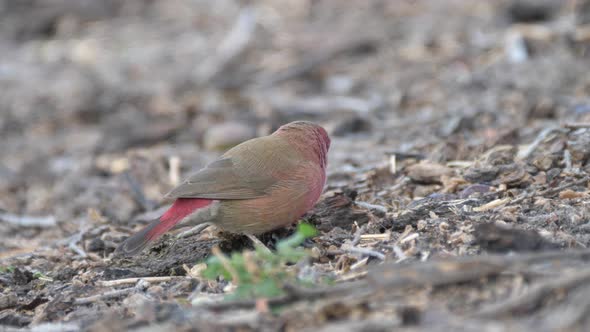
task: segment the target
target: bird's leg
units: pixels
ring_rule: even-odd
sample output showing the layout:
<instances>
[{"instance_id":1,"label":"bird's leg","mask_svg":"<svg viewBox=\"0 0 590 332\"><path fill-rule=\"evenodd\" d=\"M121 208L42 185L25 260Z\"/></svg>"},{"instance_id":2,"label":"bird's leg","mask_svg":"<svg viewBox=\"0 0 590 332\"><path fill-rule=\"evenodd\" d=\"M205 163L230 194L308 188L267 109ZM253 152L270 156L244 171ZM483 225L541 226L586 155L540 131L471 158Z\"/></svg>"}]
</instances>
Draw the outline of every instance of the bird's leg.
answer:
<instances>
[{"instance_id":1,"label":"bird's leg","mask_svg":"<svg viewBox=\"0 0 590 332\"><path fill-rule=\"evenodd\" d=\"M261 241L255 236L251 234L246 233L245 235L252 241L255 247L258 246L260 247L268 253L272 253L272 251Z\"/></svg>"},{"instance_id":2,"label":"bird's leg","mask_svg":"<svg viewBox=\"0 0 590 332\"><path fill-rule=\"evenodd\" d=\"M206 228L210 226L210 224L208 223L201 223L203 224L199 224L193 227L188 230L184 231L180 233L175 237L179 238L184 238L192 236L201 232Z\"/></svg>"}]
</instances>

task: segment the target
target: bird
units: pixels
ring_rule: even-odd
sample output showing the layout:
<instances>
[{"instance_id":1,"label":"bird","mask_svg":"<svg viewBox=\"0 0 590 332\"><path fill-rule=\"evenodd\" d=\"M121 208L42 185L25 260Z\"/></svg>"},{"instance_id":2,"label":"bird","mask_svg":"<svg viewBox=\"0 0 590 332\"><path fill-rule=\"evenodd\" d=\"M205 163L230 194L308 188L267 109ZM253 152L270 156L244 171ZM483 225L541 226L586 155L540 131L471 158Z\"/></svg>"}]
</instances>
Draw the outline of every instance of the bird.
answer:
<instances>
[{"instance_id":1,"label":"bird","mask_svg":"<svg viewBox=\"0 0 590 332\"><path fill-rule=\"evenodd\" d=\"M322 126L306 121L294 121L279 127L276 131L269 135L248 140L232 148L197 172L191 175L165 195L165 199L173 199L174 203L166 212L120 244L114 252L118 255L132 256L142 251L149 244L172 229L210 223L228 232L253 236L287 226L296 221L314 206L320 197L326 182L327 156L331 141L327 132Z\"/></svg>"}]
</instances>

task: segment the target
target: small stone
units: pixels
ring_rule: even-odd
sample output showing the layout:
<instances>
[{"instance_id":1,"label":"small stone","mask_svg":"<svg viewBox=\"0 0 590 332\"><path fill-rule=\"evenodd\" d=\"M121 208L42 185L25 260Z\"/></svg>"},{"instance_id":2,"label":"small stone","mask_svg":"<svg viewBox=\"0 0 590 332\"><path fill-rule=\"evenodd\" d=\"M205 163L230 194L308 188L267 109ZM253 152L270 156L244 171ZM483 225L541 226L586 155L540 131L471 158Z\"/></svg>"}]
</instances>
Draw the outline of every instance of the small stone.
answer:
<instances>
[{"instance_id":1,"label":"small stone","mask_svg":"<svg viewBox=\"0 0 590 332\"><path fill-rule=\"evenodd\" d=\"M2 310L16 306L18 304L18 300L17 296L13 293L8 293L10 294L0 295L0 310Z\"/></svg>"},{"instance_id":2,"label":"small stone","mask_svg":"<svg viewBox=\"0 0 590 332\"><path fill-rule=\"evenodd\" d=\"M355 83L350 77L342 75L334 75L327 78L324 83L325 89L329 92L333 94L337 94L344 95L350 93L353 88Z\"/></svg>"},{"instance_id":3,"label":"small stone","mask_svg":"<svg viewBox=\"0 0 590 332\"><path fill-rule=\"evenodd\" d=\"M147 293L154 296L162 298L164 294L164 290L162 286L158 285L152 285L147 289Z\"/></svg>"},{"instance_id":4,"label":"small stone","mask_svg":"<svg viewBox=\"0 0 590 332\"><path fill-rule=\"evenodd\" d=\"M93 238L87 245L87 250L90 252L99 252L105 250L105 242L99 238Z\"/></svg>"},{"instance_id":5,"label":"small stone","mask_svg":"<svg viewBox=\"0 0 590 332\"><path fill-rule=\"evenodd\" d=\"M484 164L496 166L499 165L505 165L512 164L516 156L518 150L515 146L509 145L499 145L488 150L484 153L482 157Z\"/></svg>"},{"instance_id":6,"label":"small stone","mask_svg":"<svg viewBox=\"0 0 590 332\"><path fill-rule=\"evenodd\" d=\"M315 259L317 259L321 257L321 253L320 249L314 246L311 250L311 257Z\"/></svg>"},{"instance_id":7,"label":"small stone","mask_svg":"<svg viewBox=\"0 0 590 332\"><path fill-rule=\"evenodd\" d=\"M528 114L529 118L546 118L548 119L555 118L557 113L557 107L554 101L546 97L541 99L531 106Z\"/></svg>"},{"instance_id":8,"label":"small stone","mask_svg":"<svg viewBox=\"0 0 590 332\"><path fill-rule=\"evenodd\" d=\"M542 155L537 157L532 161L532 164L540 170L545 171L550 170L554 163L554 158L548 155Z\"/></svg>"},{"instance_id":9,"label":"small stone","mask_svg":"<svg viewBox=\"0 0 590 332\"><path fill-rule=\"evenodd\" d=\"M417 230L421 231L425 229L427 225L426 221L421 219L417 223Z\"/></svg>"},{"instance_id":10,"label":"small stone","mask_svg":"<svg viewBox=\"0 0 590 332\"><path fill-rule=\"evenodd\" d=\"M470 197L472 195L480 195L489 192L491 189L491 187L487 185L481 184L474 184L467 187L460 192L459 196L461 199L465 199Z\"/></svg>"},{"instance_id":11,"label":"small stone","mask_svg":"<svg viewBox=\"0 0 590 332\"><path fill-rule=\"evenodd\" d=\"M547 21L557 13L559 9L559 2L544 0L541 1L537 0L515 0L507 7L507 16L514 22L522 22L526 23Z\"/></svg>"},{"instance_id":12,"label":"small stone","mask_svg":"<svg viewBox=\"0 0 590 332\"><path fill-rule=\"evenodd\" d=\"M413 197L416 198L429 197L433 194L438 193L436 192L440 191L441 187L440 185L420 185L416 186L413 192Z\"/></svg>"},{"instance_id":13,"label":"small stone","mask_svg":"<svg viewBox=\"0 0 590 332\"><path fill-rule=\"evenodd\" d=\"M442 176L447 175L451 175L453 172L453 170L443 165L426 161L424 161L408 167L408 175L413 181L426 184L442 184Z\"/></svg>"}]
</instances>

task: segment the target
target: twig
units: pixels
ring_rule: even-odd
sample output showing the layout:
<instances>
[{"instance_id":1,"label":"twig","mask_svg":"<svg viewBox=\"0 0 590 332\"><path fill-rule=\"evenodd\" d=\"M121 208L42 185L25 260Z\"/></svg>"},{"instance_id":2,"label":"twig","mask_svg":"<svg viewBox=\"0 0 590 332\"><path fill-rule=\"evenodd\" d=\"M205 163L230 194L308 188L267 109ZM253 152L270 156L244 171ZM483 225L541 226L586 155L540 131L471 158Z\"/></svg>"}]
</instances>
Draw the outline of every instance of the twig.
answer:
<instances>
[{"instance_id":1,"label":"twig","mask_svg":"<svg viewBox=\"0 0 590 332\"><path fill-rule=\"evenodd\" d=\"M569 172L571 172L573 166L572 165L572 157L570 152L569 149L565 148L564 151L563 155L565 167L564 171Z\"/></svg>"},{"instance_id":2,"label":"twig","mask_svg":"<svg viewBox=\"0 0 590 332\"><path fill-rule=\"evenodd\" d=\"M534 197L537 193L537 191L533 189L531 192L525 192L515 199L511 201L510 202L511 205L515 205L520 203L526 199L528 199Z\"/></svg>"},{"instance_id":3,"label":"twig","mask_svg":"<svg viewBox=\"0 0 590 332\"><path fill-rule=\"evenodd\" d=\"M82 324L79 322L71 322L67 323L61 322L50 323L46 323L34 324L34 327L25 329L21 328L13 328L6 325L2 327L2 332L21 332L25 331L44 332L53 332L57 331L62 332L76 332L82 330Z\"/></svg>"},{"instance_id":4,"label":"twig","mask_svg":"<svg viewBox=\"0 0 590 332\"><path fill-rule=\"evenodd\" d=\"M515 199L509 202L510 205L515 205L520 203L526 199L529 199L538 196L554 195L570 187L584 184L590 181L590 178L586 177L572 182L566 183L554 188L547 189L543 191L539 191L534 189L529 192L525 192Z\"/></svg>"},{"instance_id":5,"label":"twig","mask_svg":"<svg viewBox=\"0 0 590 332\"><path fill-rule=\"evenodd\" d=\"M389 162L389 172L393 175L395 175L397 170L397 158L395 154L391 155L390 155L388 162Z\"/></svg>"},{"instance_id":6,"label":"twig","mask_svg":"<svg viewBox=\"0 0 590 332\"><path fill-rule=\"evenodd\" d=\"M456 168L466 168L471 167L474 163L473 161L455 160L445 163L447 167Z\"/></svg>"},{"instance_id":7,"label":"twig","mask_svg":"<svg viewBox=\"0 0 590 332\"><path fill-rule=\"evenodd\" d=\"M503 205L509 202L511 200L508 198L504 198L502 199L497 199L490 202L484 204L480 206L476 207L473 208L473 211L478 212L482 212L490 210Z\"/></svg>"},{"instance_id":8,"label":"twig","mask_svg":"<svg viewBox=\"0 0 590 332\"><path fill-rule=\"evenodd\" d=\"M127 288L123 289L119 289L104 293L84 298L75 299L74 303L78 305L83 305L92 303L100 301L103 301L127 295L134 291L144 291L150 286L149 282L145 281L145 279L140 279L134 287Z\"/></svg>"},{"instance_id":9,"label":"twig","mask_svg":"<svg viewBox=\"0 0 590 332\"><path fill-rule=\"evenodd\" d=\"M181 159L177 156L171 156L168 161L169 165L169 180L171 184L171 185L176 186L180 183L180 165Z\"/></svg>"},{"instance_id":10,"label":"twig","mask_svg":"<svg viewBox=\"0 0 590 332\"><path fill-rule=\"evenodd\" d=\"M411 179L407 176L405 176L400 180L401 181L390 188L390 191L393 192L401 188L407 184L411 182Z\"/></svg>"},{"instance_id":11,"label":"twig","mask_svg":"<svg viewBox=\"0 0 590 332\"><path fill-rule=\"evenodd\" d=\"M361 201L355 201L354 203L359 206L368 209L372 209L385 213L388 211L387 207L380 205L373 204Z\"/></svg>"},{"instance_id":12,"label":"twig","mask_svg":"<svg viewBox=\"0 0 590 332\"><path fill-rule=\"evenodd\" d=\"M374 250L373 250L366 248L357 247L348 245L343 245L342 248L343 250L354 253L357 253L370 256L375 257L381 260L385 260L386 256L383 254Z\"/></svg>"},{"instance_id":13,"label":"twig","mask_svg":"<svg viewBox=\"0 0 590 332\"><path fill-rule=\"evenodd\" d=\"M84 298L79 298L75 299L74 303L78 305L83 305L92 303L100 301L104 301L124 296L129 294L136 289L134 286L129 288L121 289L117 289L112 291Z\"/></svg>"},{"instance_id":14,"label":"twig","mask_svg":"<svg viewBox=\"0 0 590 332\"><path fill-rule=\"evenodd\" d=\"M407 236L403 236L405 237L399 239L399 243L402 244L409 242L419 237L419 234L417 233L409 233Z\"/></svg>"},{"instance_id":15,"label":"twig","mask_svg":"<svg viewBox=\"0 0 590 332\"><path fill-rule=\"evenodd\" d=\"M354 246L358 245L358 244L360 241L362 236L366 230L366 225L362 225L364 226L359 227L355 233L355 234L352 241L351 240L351 245Z\"/></svg>"},{"instance_id":16,"label":"twig","mask_svg":"<svg viewBox=\"0 0 590 332\"><path fill-rule=\"evenodd\" d=\"M69 248L83 258L84 258L88 257L87 253L80 247L76 244L82 240L83 236L86 231L86 229L81 229L76 235L72 236L70 241L68 243L68 248Z\"/></svg>"},{"instance_id":17,"label":"twig","mask_svg":"<svg viewBox=\"0 0 590 332\"><path fill-rule=\"evenodd\" d=\"M89 228L88 224L87 219L83 218L84 219L79 219L79 232L70 237L66 239L68 248L83 258L89 257L86 251L82 247L78 246L78 242L82 241L85 235ZM93 218L92 212L97 213L95 210L89 210L89 218ZM97 228L100 229L101 227Z\"/></svg>"},{"instance_id":18,"label":"twig","mask_svg":"<svg viewBox=\"0 0 590 332\"><path fill-rule=\"evenodd\" d=\"M563 125L564 128L571 129L577 129L590 128L590 123L587 123L581 122L579 123L567 123Z\"/></svg>"},{"instance_id":19,"label":"twig","mask_svg":"<svg viewBox=\"0 0 590 332\"><path fill-rule=\"evenodd\" d=\"M211 225L210 223L202 223L204 224L200 224L186 231L180 233L175 237L180 238L186 238L200 233L205 229Z\"/></svg>"},{"instance_id":20,"label":"twig","mask_svg":"<svg viewBox=\"0 0 590 332\"><path fill-rule=\"evenodd\" d=\"M99 285L104 287L108 287L124 285L129 284L136 284L140 280L144 280L151 283L167 282L178 278L182 278L184 277L170 276L162 276L160 277L143 277L129 278L113 280L99 281Z\"/></svg>"},{"instance_id":21,"label":"twig","mask_svg":"<svg viewBox=\"0 0 590 332\"><path fill-rule=\"evenodd\" d=\"M361 267L366 266L369 259L369 257L366 257L358 261L350 266L350 270L353 271Z\"/></svg>"},{"instance_id":22,"label":"twig","mask_svg":"<svg viewBox=\"0 0 590 332\"><path fill-rule=\"evenodd\" d=\"M361 238L361 241L368 241L373 240L386 241L391 239L391 232L388 231L388 232L381 234L362 234L360 238Z\"/></svg>"},{"instance_id":23,"label":"twig","mask_svg":"<svg viewBox=\"0 0 590 332\"><path fill-rule=\"evenodd\" d=\"M52 216L39 217L22 215L16 215L4 212L0 212L0 220L4 221L10 224L25 227L32 227L49 228L57 225L56 217Z\"/></svg>"},{"instance_id":24,"label":"twig","mask_svg":"<svg viewBox=\"0 0 590 332\"><path fill-rule=\"evenodd\" d=\"M560 185L560 186L542 191L537 193L541 196L548 195L553 195L558 193L566 189L574 186L586 184L590 179L589 177L584 177L584 178L568 183Z\"/></svg>"},{"instance_id":25,"label":"twig","mask_svg":"<svg viewBox=\"0 0 590 332\"><path fill-rule=\"evenodd\" d=\"M353 272L350 272L343 275L337 279L340 282L355 280L365 276L368 274L368 270L362 270L364 271ZM361 261L358 262L366 261L367 257ZM352 268L356 263L355 264L351 266L351 271L353 271Z\"/></svg>"},{"instance_id":26,"label":"twig","mask_svg":"<svg viewBox=\"0 0 590 332\"><path fill-rule=\"evenodd\" d=\"M553 293L566 291L572 289L590 281L590 270L586 270L575 274L544 282L533 286L531 290L508 300L493 304L483 308L474 315L477 317L490 318L502 316L508 314L520 313L529 311L533 309L542 301Z\"/></svg>"}]
</instances>

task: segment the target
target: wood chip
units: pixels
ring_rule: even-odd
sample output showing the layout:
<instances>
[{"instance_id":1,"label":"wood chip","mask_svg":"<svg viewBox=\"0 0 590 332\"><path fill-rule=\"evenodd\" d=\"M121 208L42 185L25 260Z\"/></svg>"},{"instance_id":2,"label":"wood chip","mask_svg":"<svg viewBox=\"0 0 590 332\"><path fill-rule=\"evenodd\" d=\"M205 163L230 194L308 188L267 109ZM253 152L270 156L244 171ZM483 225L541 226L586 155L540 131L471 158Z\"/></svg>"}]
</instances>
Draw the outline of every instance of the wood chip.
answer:
<instances>
[{"instance_id":1,"label":"wood chip","mask_svg":"<svg viewBox=\"0 0 590 332\"><path fill-rule=\"evenodd\" d=\"M417 182L430 184L437 183L439 184L443 182L441 179L443 175L450 175L454 172L450 168L440 164L424 161L417 164L408 167L408 175L412 180Z\"/></svg>"},{"instance_id":2,"label":"wood chip","mask_svg":"<svg viewBox=\"0 0 590 332\"><path fill-rule=\"evenodd\" d=\"M561 191L559 194L559 198L562 199L572 199L586 197L588 193L584 192L577 192L570 189L568 189Z\"/></svg>"},{"instance_id":3,"label":"wood chip","mask_svg":"<svg viewBox=\"0 0 590 332\"><path fill-rule=\"evenodd\" d=\"M473 211L478 212L482 212L490 210L503 205L509 202L510 200L509 198L505 198L503 199L497 199L482 205L478 207L473 208Z\"/></svg>"}]
</instances>

